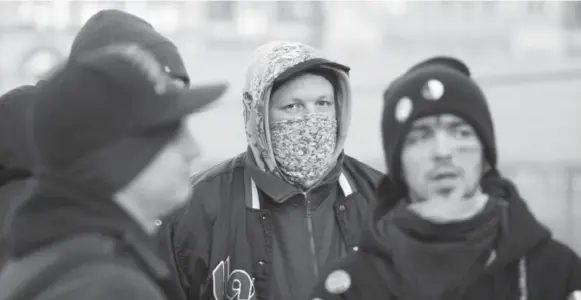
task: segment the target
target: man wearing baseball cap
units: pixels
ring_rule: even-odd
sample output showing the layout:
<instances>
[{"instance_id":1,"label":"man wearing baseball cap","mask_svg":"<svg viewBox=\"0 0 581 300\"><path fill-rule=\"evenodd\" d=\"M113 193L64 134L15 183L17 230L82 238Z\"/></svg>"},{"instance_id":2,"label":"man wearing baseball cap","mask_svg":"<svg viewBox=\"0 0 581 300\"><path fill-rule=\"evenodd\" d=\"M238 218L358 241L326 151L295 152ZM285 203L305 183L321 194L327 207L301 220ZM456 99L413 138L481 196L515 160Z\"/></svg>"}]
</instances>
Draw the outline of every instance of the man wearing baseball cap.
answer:
<instances>
[{"instance_id":1,"label":"man wearing baseball cap","mask_svg":"<svg viewBox=\"0 0 581 300\"><path fill-rule=\"evenodd\" d=\"M172 79L178 79L189 86L190 80L182 58L175 44L156 30L150 23L139 17L119 10L109 9L100 11L91 17L80 30L77 34L72 44L69 57L77 57L91 51L117 43L133 43L148 50L159 62Z\"/></svg>"},{"instance_id":2,"label":"man wearing baseball cap","mask_svg":"<svg viewBox=\"0 0 581 300\"><path fill-rule=\"evenodd\" d=\"M27 85L15 88L0 97L0 227L4 224L4 219L12 205L16 205L34 182L33 174L35 161L31 154L31 146L26 135L25 117L34 100L36 92L43 83L42 80L35 85ZM178 85L189 86L190 80L181 56L176 46L168 39L161 34L148 22L134 15L116 9L106 9L98 12L89 18L77 34L72 44L69 57L76 58L88 52L117 43L134 43L150 51L163 66L163 68ZM7 238L3 233L0 237L0 262L6 248Z\"/></svg>"},{"instance_id":3,"label":"man wearing baseball cap","mask_svg":"<svg viewBox=\"0 0 581 300\"><path fill-rule=\"evenodd\" d=\"M372 212L367 227L362 236L360 250L337 266L318 284L311 299L406 299L410 300L431 299L526 299L530 300L553 299L578 299L581 288L581 259L569 247L553 239L549 230L539 222L529 210L514 184L500 175L497 169L497 152L493 122L486 98L465 64L453 58L437 57L420 63L392 83L384 95L384 110L382 126L384 151L390 174L385 177L379 189L379 202Z\"/></svg>"},{"instance_id":4,"label":"man wearing baseball cap","mask_svg":"<svg viewBox=\"0 0 581 300\"><path fill-rule=\"evenodd\" d=\"M0 299L182 299L182 292L169 288L170 271L150 245L150 236L155 233L157 219L186 201L191 192L189 166L200 152L186 128L185 121L190 114L200 110L220 97L227 86L222 84L186 89L180 86L150 51L135 44L110 46L72 58L51 76L38 90L31 116L32 136L39 160L38 185L15 211L9 226L12 239L9 261L0 273Z\"/></svg>"}]
</instances>

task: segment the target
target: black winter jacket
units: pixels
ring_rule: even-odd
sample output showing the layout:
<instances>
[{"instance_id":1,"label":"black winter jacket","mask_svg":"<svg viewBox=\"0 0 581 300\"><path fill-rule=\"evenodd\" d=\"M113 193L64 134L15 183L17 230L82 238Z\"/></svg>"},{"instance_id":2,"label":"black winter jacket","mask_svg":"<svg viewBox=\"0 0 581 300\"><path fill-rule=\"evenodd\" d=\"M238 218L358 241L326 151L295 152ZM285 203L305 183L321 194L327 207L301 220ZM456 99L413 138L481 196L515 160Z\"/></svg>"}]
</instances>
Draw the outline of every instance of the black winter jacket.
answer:
<instances>
[{"instance_id":1,"label":"black winter jacket","mask_svg":"<svg viewBox=\"0 0 581 300\"><path fill-rule=\"evenodd\" d=\"M252 168L249 157L245 153L199 175L193 189L193 197L183 212L176 212L173 220L163 225L159 244L166 257L175 268L176 282L190 300L205 299L286 299L300 295L290 289L304 289L304 298L308 295L317 279L317 271L323 273L341 258L358 249L359 235L368 206L375 201L375 189L382 174L350 157L344 155L336 169L342 176L334 176L305 196L299 192L289 189L276 180L265 183L264 173ZM272 263L286 263L289 267L288 272L304 272L304 286L292 286L294 282L284 282L289 274L277 273ZM342 239L343 249L326 249L338 243L327 241L337 238ZM345 177L350 188L342 188ZM309 235L312 241L315 247L309 248ZM253 201L253 193L257 193L258 201Z\"/></svg>"},{"instance_id":2,"label":"black winter jacket","mask_svg":"<svg viewBox=\"0 0 581 300\"><path fill-rule=\"evenodd\" d=\"M581 259L567 246L553 239L549 231L536 220L512 184L494 187L495 195L500 191L502 198L508 202L506 218L496 244L491 262L483 272L471 279L467 279L464 284L453 293L452 299L489 300L489 299L554 300L568 299L576 291L581 291ZM363 234L359 252L352 255L333 268L331 272L320 281L314 291L311 299L338 300L405 299L398 296L399 284L398 271L390 253L383 247L384 241L376 229L378 222L385 213L385 209L379 208L373 210L374 215ZM442 274L448 271L442 267Z\"/></svg>"}]
</instances>

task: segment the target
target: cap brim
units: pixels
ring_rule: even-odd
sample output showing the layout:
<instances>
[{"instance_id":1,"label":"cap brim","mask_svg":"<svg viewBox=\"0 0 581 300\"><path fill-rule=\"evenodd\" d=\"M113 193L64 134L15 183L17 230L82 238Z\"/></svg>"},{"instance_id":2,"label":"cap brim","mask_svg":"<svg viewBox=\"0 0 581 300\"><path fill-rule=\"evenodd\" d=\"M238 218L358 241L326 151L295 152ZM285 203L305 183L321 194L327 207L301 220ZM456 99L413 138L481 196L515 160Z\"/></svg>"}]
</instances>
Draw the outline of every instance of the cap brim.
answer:
<instances>
[{"instance_id":1,"label":"cap brim","mask_svg":"<svg viewBox=\"0 0 581 300\"><path fill-rule=\"evenodd\" d=\"M164 99L160 100L165 102L162 106L157 109L153 109L150 111L152 115L148 120L148 124L143 124L147 126L158 126L176 122L194 113L202 111L217 100L224 94L228 87L228 84L224 83L213 83L194 87L175 90L163 96ZM169 101L172 105L167 105Z\"/></svg>"},{"instance_id":2,"label":"cap brim","mask_svg":"<svg viewBox=\"0 0 581 300\"><path fill-rule=\"evenodd\" d=\"M313 58L300 63L286 70L278 76L276 77L275 82L281 82L286 80L294 75L316 67L321 66L326 66L334 68L346 72L344 73L349 73L350 69L349 67L323 58Z\"/></svg>"},{"instance_id":3,"label":"cap brim","mask_svg":"<svg viewBox=\"0 0 581 300\"><path fill-rule=\"evenodd\" d=\"M177 122L189 115L199 111L220 98L229 86L224 82L209 84L188 88L174 85L163 75L157 74L162 66L153 54L137 45L117 45L100 49L84 55L80 58L74 60L75 64L80 64L82 67L97 71L119 85L126 88L122 90L130 97L136 102L140 101L144 104L139 107L131 107L125 109L132 109L132 115L136 126L144 128L157 127Z\"/></svg>"},{"instance_id":4,"label":"cap brim","mask_svg":"<svg viewBox=\"0 0 581 300\"><path fill-rule=\"evenodd\" d=\"M181 96L177 99L184 102L184 106L188 108L190 114L196 112L201 111L209 105L213 103L221 97L226 91L229 85L225 83L212 83L214 84L202 85L204 86L191 87L180 92Z\"/></svg>"}]
</instances>

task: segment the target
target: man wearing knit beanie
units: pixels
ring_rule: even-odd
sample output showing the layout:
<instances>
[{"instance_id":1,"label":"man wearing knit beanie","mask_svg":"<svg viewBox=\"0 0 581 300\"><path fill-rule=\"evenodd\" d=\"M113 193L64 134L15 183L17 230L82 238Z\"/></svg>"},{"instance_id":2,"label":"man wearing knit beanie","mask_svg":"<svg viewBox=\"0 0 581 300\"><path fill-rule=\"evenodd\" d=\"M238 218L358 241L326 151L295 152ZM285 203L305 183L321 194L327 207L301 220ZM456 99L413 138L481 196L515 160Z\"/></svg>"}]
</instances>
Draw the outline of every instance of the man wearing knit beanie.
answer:
<instances>
[{"instance_id":1,"label":"man wearing knit beanie","mask_svg":"<svg viewBox=\"0 0 581 300\"><path fill-rule=\"evenodd\" d=\"M158 218L185 202L190 195L190 166L200 153L185 125L185 118L216 100L227 88L223 83L184 90L150 51L136 44L110 46L71 58L39 88L31 114L32 139L39 159L38 183L30 195L16 208L9 225L12 242L9 251L10 259L0 273L0 299L182 299L181 291L170 289L170 270L155 252L149 236L155 232Z\"/></svg>"},{"instance_id":2,"label":"man wearing knit beanie","mask_svg":"<svg viewBox=\"0 0 581 300\"><path fill-rule=\"evenodd\" d=\"M549 230L536 220L512 183L497 172L497 155L492 117L485 97L478 85L471 77L468 67L460 61L449 57L435 57L417 64L391 84L384 94L384 112L382 124L383 142L386 160L390 173L383 181L379 189L379 203L374 209L360 241L360 251L333 269L316 288L312 299L406 299L410 300L437 299L567 299L576 299L581 289L581 260L570 248L553 239Z\"/></svg>"}]
</instances>

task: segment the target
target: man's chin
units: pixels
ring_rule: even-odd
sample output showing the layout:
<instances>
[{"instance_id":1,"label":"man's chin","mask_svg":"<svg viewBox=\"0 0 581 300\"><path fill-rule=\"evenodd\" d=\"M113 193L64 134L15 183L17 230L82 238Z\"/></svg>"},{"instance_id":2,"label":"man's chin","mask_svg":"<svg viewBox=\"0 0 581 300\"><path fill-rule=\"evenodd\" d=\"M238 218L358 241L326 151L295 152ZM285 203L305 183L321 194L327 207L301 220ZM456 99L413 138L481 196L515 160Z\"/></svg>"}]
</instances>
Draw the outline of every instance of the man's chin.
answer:
<instances>
[{"instance_id":1,"label":"man's chin","mask_svg":"<svg viewBox=\"0 0 581 300\"><path fill-rule=\"evenodd\" d=\"M445 198L450 196L456 189L460 188L460 187L457 183L451 182L442 182L440 183L434 184L431 188L434 194Z\"/></svg>"}]
</instances>

